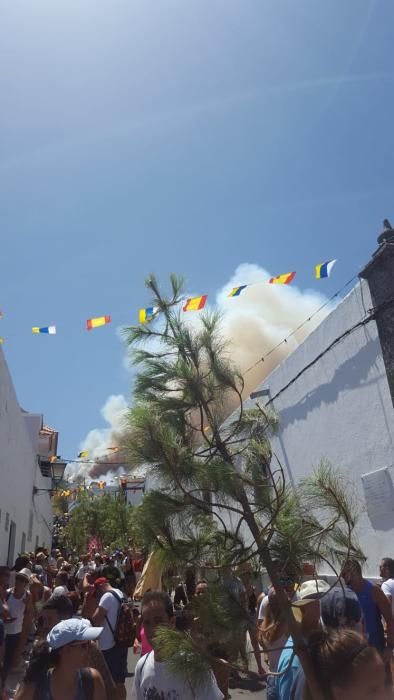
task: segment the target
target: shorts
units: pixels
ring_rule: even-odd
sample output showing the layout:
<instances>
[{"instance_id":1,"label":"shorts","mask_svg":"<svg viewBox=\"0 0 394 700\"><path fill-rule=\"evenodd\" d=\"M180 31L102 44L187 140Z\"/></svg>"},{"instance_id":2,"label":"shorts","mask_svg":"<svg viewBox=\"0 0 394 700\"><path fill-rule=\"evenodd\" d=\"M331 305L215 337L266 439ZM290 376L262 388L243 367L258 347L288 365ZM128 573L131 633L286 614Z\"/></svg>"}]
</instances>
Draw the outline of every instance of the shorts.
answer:
<instances>
[{"instance_id":1,"label":"shorts","mask_svg":"<svg viewBox=\"0 0 394 700\"><path fill-rule=\"evenodd\" d=\"M124 684L127 673L127 662L128 648L126 647L115 644L113 647L102 652L115 684Z\"/></svg>"}]
</instances>

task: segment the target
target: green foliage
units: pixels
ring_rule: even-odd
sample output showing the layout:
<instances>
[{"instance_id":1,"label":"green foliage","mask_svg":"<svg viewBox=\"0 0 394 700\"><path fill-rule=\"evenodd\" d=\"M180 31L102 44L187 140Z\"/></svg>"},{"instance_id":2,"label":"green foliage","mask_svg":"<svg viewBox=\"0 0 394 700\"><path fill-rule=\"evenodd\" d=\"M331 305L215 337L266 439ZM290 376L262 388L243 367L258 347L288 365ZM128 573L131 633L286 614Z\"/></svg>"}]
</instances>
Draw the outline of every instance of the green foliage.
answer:
<instances>
[{"instance_id":1,"label":"green foliage","mask_svg":"<svg viewBox=\"0 0 394 700\"><path fill-rule=\"evenodd\" d=\"M203 648L197 646L190 636L167 627L162 627L157 630L155 636L155 641L160 651L160 658L167 662L171 672L182 677L191 687L195 691L205 682L210 668L210 657L208 653L204 652Z\"/></svg>"},{"instance_id":2,"label":"green foliage","mask_svg":"<svg viewBox=\"0 0 394 700\"><path fill-rule=\"evenodd\" d=\"M231 348L224 342L220 315L207 312L192 318L179 310L183 294L182 280L171 276L171 295L167 299L161 292L155 278L150 276L147 285L152 294L152 305L160 309L160 316L152 324L125 329L125 336L139 370L134 387L134 404L128 415L129 430L124 447L131 467L150 464L150 475L157 478L158 488L147 495L136 513L136 526L147 549L159 549L162 562L193 563L221 571L226 568L246 565L252 561L266 568L275 586L295 641L300 634L292 613L291 605L281 587L279 577L281 570L300 575L304 563L326 564L335 568L341 558L360 551L353 539L356 517L353 499L348 497L351 489L331 466L324 462L295 489L289 488L283 468L271 449L270 440L278 425L278 417L260 405L246 409L243 402L244 380L231 361ZM176 637L163 634L162 641L168 651L176 651ZM192 651L189 646L180 660L180 666ZM212 611L210 621L221 627ZM236 616L232 610L232 625Z\"/></svg>"},{"instance_id":3,"label":"green foliage","mask_svg":"<svg viewBox=\"0 0 394 700\"><path fill-rule=\"evenodd\" d=\"M130 540L134 539L133 516L134 510L130 505L126 504L122 495L115 497L109 494L104 494L99 497L95 497L87 491L79 493L77 504L71 511L68 524L64 531L64 536L69 546L74 547L80 552L85 550L89 539L93 536L99 537L104 546L124 548L128 546Z\"/></svg>"}]
</instances>

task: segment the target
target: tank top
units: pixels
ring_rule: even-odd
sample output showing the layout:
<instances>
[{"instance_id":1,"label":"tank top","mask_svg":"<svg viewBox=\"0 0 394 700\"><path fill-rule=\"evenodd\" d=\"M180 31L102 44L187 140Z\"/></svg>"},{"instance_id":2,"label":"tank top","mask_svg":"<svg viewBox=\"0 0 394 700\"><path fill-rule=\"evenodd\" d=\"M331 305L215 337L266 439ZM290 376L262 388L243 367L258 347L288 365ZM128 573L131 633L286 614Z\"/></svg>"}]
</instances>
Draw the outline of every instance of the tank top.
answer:
<instances>
[{"instance_id":1,"label":"tank top","mask_svg":"<svg viewBox=\"0 0 394 700\"><path fill-rule=\"evenodd\" d=\"M93 678L89 668L82 668L77 673L77 687L75 696L75 700L91 700L93 697ZM50 682L52 671L48 670L47 672L39 682L34 691L33 700L53 700L50 688Z\"/></svg>"},{"instance_id":2,"label":"tank top","mask_svg":"<svg viewBox=\"0 0 394 700\"><path fill-rule=\"evenodd\" d=\"M373 588L373 585L370 581L366 580L360 592L357 592L357 596L363 612L368 640L369 644L380 650L384 649L385 645L383 624L382 624L380 611L374 601L372 592Z\"/></svg>"},{"instance_id":3,"label":"tank top","mask_svg":"<svg viewBox=\"0 0 394 700\"><path fill-rule=\"evenodd\" d=\"M16 618L13 622L7 623L6 630L6 634L9 635L19 634L22 630L24 616L26 603L26 591L21 598L15 598L12 589L8 589L6 598L11 617Z\"/></svg>"}]
</instances>

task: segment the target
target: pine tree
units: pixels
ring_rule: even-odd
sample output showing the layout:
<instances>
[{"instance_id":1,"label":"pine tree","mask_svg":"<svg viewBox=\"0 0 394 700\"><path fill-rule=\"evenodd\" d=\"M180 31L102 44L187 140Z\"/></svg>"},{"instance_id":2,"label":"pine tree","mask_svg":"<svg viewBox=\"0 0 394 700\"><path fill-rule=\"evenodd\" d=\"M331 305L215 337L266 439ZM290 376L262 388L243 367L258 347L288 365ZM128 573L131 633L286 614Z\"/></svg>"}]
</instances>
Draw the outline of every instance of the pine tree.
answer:
<instances>
[{"instance_id":1,"label":"pine tree","mask_svg":"<svg viewBox=\"0 0 394 700\"><path fill-rule=\"evenodd\" d=\"M287 623L314 697L320 698L293 609L280 583L280 571L292 572L301 576L303 563L309 562L317 567L324 562L335 574L343 560L350 556L362 556L353 540L356 517L351 491L341 475L324 461L295 489L287 485L285 472L271 448L270 439L277 426L278 418L263 406L257 404L248 408L244 405L242 376L231 362L231 345L225 343L219 313L205 312L192 319L181 311L183 296L183 280L172 274L170 298L163 296L154 275L145 282L152 295L152 304L157 310L153 323L124 329L137 370L131 407L128 418L129 429L124 445L131 468L148 464L150 477L157 476L157 488L146 494L138 515L139 531L144 534L146 547L160 551L163 562L168 566L181 562L207 567L207 563L218 572L253 562L266 569L286 615ZM160 638L175 670L192 675L195 682L208 661L205 648L200 648L202 664L198 665L195 641L186 636L180 638L177 632L161 631ZM213 600L210 621L220 607L220 602ZM234 616L229 622L230 629L238 624ZM237 407L228 418L229 405Z\"/></svg>"}]
</instances>

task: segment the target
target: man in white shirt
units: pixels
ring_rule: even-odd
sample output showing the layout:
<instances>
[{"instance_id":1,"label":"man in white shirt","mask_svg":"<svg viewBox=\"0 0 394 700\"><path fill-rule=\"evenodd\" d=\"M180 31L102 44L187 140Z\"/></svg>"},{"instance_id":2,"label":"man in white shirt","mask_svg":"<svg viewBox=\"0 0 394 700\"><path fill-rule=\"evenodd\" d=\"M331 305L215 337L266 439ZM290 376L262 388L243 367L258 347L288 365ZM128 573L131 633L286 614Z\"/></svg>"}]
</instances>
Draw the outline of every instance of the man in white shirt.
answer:
<instances>
[{"instance_id":1,"label":"man in white shirt","mask_svg":"<svg viewBox=\"0 0 394 700\"><path fill-rule=\"evenodd\" d=\"M171 700L222 700L224 696L219 689L212 672L208 673L206 679L198 686L194 688L186 681L172 673L168 667L167 663L160 660L160 653L155 647L154 635L158 627L175 625L175 617L171 600L166 593L157 591L145 593L142 603L142 624L148 641L154 650L142 657L136 666L134 683L131 697L135 700L159 700L163 698L171 698Z\"/></svg>"},{"instance_id":2,"label":"man in white shirt","mask_svg":"<svg viewBox=\"0 0 394 700\"><path fill-rule=\"evenodd\" d=\"M383 558L380 564L380 575L383 581L382 584L381 589L388 599L391 605L392 611L394 617L394 560L391 558Z\"/></svg>"},{"instance_id":3,"label":"man in white shirt","mask_svg":"<svg viewBox=\"0 0 394 700\"><path fill-rule=\"evenodd\" d=\"M111 674L116 687L115 696L117 700L126 700L126 695L125 679L127 672L127 654L128 650L127 646L117 644L114 636L116 629L119 612L124 598L123 594L119 589L113 588L105 577L99 577L94 583L94 593L99 599L98 606L92 617L93 624L104 628L102 633L99 638L99 647L102 652Z\"/></svg>"},{"instance_id":4,"label":"man in white shirt","mask_svg":"<svg viewBox=\"0 0 394 700\"><path fill-rule=\"evenodd\" d=\"M76 574L76 578L77 588L82 591L82 585L85 577L87 573L88 573L94 569L94 565L91 559L90 553L85 555L81 556L81 563Z\"/></svg>"}]
</instances>

